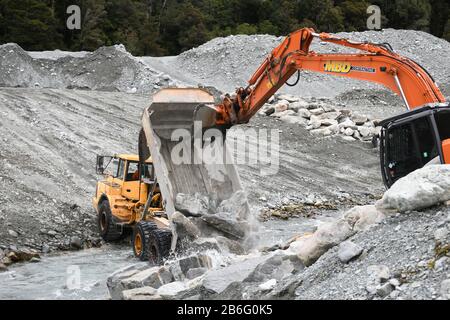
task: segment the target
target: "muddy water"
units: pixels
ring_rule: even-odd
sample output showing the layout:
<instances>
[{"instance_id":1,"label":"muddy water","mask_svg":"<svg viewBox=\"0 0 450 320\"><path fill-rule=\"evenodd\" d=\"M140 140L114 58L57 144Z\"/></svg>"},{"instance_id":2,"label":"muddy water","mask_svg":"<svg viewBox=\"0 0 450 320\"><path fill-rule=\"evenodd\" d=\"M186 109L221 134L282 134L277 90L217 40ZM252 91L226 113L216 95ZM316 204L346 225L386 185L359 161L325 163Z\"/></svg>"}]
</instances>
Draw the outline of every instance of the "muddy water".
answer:
<instances>
[{"instance_id":1,"label":"muddy water","mask_svg":"<svg viewBox=\"0 0 450 320\"><path fill-rule=\"evenodd\" d=\"M106 285L106 281L109 275L118 269L138 262L132 255L129 246L125 245L116 246L107 245L99 249L90 249L78 252L42 257L41 262L21 264L12 266L8 272L0 273L0 300L11 299L28 299L32 300L45 299L55 300L60 299L68 300L93 299L108 299L109 295ZM295 234L313 231L317 225L334 217L338 212L327 212L313 219L301 218L292 218L288 220L271 220L261 224L259 247L268 246L284 241ZM79 271L79 279L77 276Z\"/></svg>"}]
</instances>

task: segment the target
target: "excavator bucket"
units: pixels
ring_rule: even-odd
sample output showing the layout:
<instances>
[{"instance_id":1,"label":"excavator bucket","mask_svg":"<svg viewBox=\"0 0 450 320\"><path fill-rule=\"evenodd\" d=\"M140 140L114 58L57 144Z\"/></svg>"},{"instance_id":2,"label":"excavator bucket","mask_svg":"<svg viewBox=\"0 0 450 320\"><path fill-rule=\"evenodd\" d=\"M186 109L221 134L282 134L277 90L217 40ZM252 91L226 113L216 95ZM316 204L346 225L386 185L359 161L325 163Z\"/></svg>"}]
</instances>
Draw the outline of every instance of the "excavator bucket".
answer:
<instances>
[{"instance_id":1,"label":"excavator bucket","mask_svg":"<svg viewBox=\"0 0 450 320\"><path fill-rule=\"evenodd\" d=\"M161 89L153 96L151 105L144 110L139 146L141 161L145 160L151 154L156 175L165 204L165 209L169 217L176 211L176 198L179 193L191 195L197 194L213 196L219 201L228 199L236 192L243 189L234 163L229 163L231 158L224 142L225 138L203 139L203 133L211 128L217 135L221 130L214 130L216 111L214 107L214 97L204 89L189 88L183 89L177 88ZM213 146L220 156L213 161L204 158L203 148Z\"/></svg>"}]
</instances>

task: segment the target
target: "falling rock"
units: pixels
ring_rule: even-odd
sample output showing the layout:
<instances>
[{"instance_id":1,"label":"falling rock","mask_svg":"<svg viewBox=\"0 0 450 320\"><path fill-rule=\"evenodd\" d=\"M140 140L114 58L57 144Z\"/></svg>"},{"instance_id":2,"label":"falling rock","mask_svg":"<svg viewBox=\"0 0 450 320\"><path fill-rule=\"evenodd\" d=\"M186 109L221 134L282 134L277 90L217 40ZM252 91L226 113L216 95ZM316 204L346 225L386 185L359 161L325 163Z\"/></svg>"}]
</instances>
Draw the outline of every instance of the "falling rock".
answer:
<instances>
[{"instance_id":1,"label":"falling rock","mask_svg":"<svg viewBox=\"0 0 450 320\"><path fill-rule=\"evenodd\" d=\"M201 233L199 229L190 219L185 216L180 212L176 211L172 216L172 221L175 227L175 230L177 234L180 239L187 238L194 239L198 238L201 234Z\"/></svg>"},{"instance_id":2,"label":"falling rock","mask_svg":"<svg viewBox=\"0 0 450 320\"><path fill-rule=\"evenodd\" d=\"M351 209L345 213L343 217L352 227L353 231L360 231L367 230L371 226L380 223L386 216L381 212L373 205L366 205L364 206L357 206Z\"/></svg>"},{"instance_id":3,"label":"falling rock","mask_svg":"<svg viewBox=\"0 0 450 320\"><path fill-rule=\"evenodd\" d=\"M196 193L192 195L180 193L176 195L175 208L182 213L187 216L191 216L198 217L203 215L209 213L210 209L210 200L208 196L203 195Z\"/></svg>"},{"instance_id":4,"label":"falling rock","mask_svg":"<svg viewBox=\"0 0 450 320\"><path fill-rule=\"evenodd\" d=\"M122 296L123 296L123 300L154 300L156 293L157 295L157 290L154 288L146 286L146 287L137 288L123 291Z\"/></svg>"},{"instance_id":5,"label":"falling rock","mask_svg":"<svg viewBox=\"0 0 450 320\"><path fill-rule=\"evenodd\" d=\"M359 256L363 251L363 250L360 246L356 244L351 241L344 241L339 245L338 252L338 257L341 262L346 263L350 262L353 259Z\"/></svg>"},{"instance_id":6,"label":"falling rock","mask_svg":"<svg viewBox=\"0 0 450 320\"><path fill-rule=\"evenodd\" d=\"M390 189L386 191L382 199L377 202L377 208L381 210L392 210L402 212L424 209L444 202L450 200L450 165L430 165L417 170L398 180Z\"/></svg>"},{"instance_id":7,"label":"falling rock","mask_svg":"<svg viewBox=\"0 0 450 320\"><path fill-rule=\"evenodd\" d=\"M289 251L294 251L305 266L310 266L321 256L327 251L334 246L337 245L351 236L353 232L350 225L344 219L339 219L334 221L322 224L318 228L310 237L305 237L293 242L290 246Z\"/></svg>"},{"instance_id":8,"label":"falling rock","mask_svg":"<svg viewBox=\"0 0 450 320\"><path fill-rule=\"evenodd\" d=\"M226 212L219 212L215 214L205 214L202 218L202 220L212 227L226 235L237 239L241 239L245 238L250 229L248 222L244 221L239 221L233 218Z\"/></svg>"},{"instance_id":9,"label":"falling rock","mask_svg":"<svg viewBox=\"0 0 450 320\"><path fill-rule=\"evenodd\" d=\"M219 212L225 212L230 213L234 217L238 219L247 219L250 215L250 209L246 193L242 189L233 194L230 198L222 201L218 207L216 211Z\"/></svg>"}]
</instances>

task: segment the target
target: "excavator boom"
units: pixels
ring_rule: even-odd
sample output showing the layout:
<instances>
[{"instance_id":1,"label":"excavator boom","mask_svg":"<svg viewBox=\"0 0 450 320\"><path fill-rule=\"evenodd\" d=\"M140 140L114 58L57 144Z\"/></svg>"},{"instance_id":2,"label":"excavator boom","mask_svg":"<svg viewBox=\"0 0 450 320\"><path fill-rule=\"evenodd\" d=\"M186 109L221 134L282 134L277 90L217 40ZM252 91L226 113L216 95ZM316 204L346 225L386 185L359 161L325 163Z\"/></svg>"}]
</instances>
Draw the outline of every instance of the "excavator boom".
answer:
<instances>
[{"instance_id":1,"label":"excavator boom","mask_svg":"<svg viewBox=\"0 0 450 320\"><path fill-rule=\"evenodd\" d=\"M316 34L313 29L306 28L297 31L289 35L264 61L250 79L247 87L238 89L234 97L227 96L217 107L217 125L231 125L248 122L267 101L276 92L296 73L304 70L373 82L383 85L402 97L409 111L425 104L445 103L445 99L435 82L425 69L413 61L394 52L388 44L380 44L355 42L325 33ZM362 53L346 54L323 54L310 51L310 45L315 37L322 41L360 50Z\"/></svg>"}]
</instances>

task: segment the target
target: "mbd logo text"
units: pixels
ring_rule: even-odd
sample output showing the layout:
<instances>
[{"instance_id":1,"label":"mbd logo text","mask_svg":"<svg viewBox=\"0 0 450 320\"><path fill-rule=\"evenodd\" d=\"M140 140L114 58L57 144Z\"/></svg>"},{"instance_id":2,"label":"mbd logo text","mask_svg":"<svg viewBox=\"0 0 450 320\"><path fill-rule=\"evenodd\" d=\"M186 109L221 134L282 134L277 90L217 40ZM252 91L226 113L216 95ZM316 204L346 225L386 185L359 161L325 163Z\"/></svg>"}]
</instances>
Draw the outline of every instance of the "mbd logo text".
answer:
<instances>
[{"instance_id":1,"label":"mbd logo text","mask_svg":"<svg viewBox=\"0 0 450 320\"><path fill-rule=\"evenodd\" d=\"M326 72L345 73L349 73L352 67L350 63L346 62L329 61L324 64L324 69Z\"/></svg>"}]
</instances>

